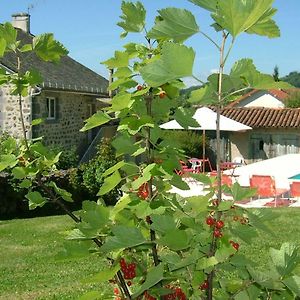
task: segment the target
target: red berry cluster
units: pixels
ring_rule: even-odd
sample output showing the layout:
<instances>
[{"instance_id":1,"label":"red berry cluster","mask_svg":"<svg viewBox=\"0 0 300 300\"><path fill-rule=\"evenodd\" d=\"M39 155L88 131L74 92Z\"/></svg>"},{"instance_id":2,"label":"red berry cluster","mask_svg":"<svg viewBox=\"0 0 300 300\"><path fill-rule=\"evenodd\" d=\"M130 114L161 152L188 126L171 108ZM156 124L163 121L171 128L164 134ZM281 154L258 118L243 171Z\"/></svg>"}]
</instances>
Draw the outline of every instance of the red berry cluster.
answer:
<instances>
[{"instance_id":1,"label":"red berry cluster","mask_svg":"<svg viewBox=\"0 0 300 300\"><path fill-rule=\"evenodd\" d=\"M205 280L200 286L199 288L202 290L204 290L208 289L209 285L209 284L208 280Z\"/></svg>"},{"instance_id":2,"label":"red berry cluster","mask_svg":"<svg viewBox=\"0 0 300 300\"><path fill-rule=\"evenodd\" d=\"M221 220L216 221L212 216L208 216L206 219L206 224L209 226L214 228L213 234L216 238L220 238L224 235L223 234L221 230L224 226L225 225L223 221Z\"/></svg>"},{"instance_id":3,"label":"red berry cluster","mask_svg":"<svg viewBox=\"0 0 300 300\"><path fill-rule=\"evenodd\" d=\"M166 300L186 300L186 296L180 287L175 287L177 288L171 288L174 292L163 296L163 299Z\"/></svg>"},{"instance_id":4,"label":"red berry cluster","mask_svg":"<svg viewBox=\"0 0 300 300\"><path fill-rule=\"evenodd\" d=\"M152 296L146 291L144 293L144 299L147 300L156 300L156 298Z\"/></svg>"},{"instance_id":5,"label":"red berry cluster","mask_svg":"<svg viewBox=\"0 0 300 300\"><path fill-rule=\"evenodd\" d=\"M131 263L127 264L124 258L121 258L120 263L121 271L123 272L124 278L125 279L127 280L132 279L136 277L136 265L135 263ZM129 281L126 283L130 286L132 283Z\"/></svg>"},{"instance_id":6,"label":"red berry cluster","mask_svg":"<svg viewBox=\"0 0 300 300\"><path fill-rule=\"evenodd\" d=\"M115 300L122 300L122 298L120 296L120 292L118 288L114 288L114 290Z\"/></svg>"},{"instance_id":7,"label":"red berry cluster","mask_svg":"<svg viewBox=\"0 0 300 300\"><path fill-rule=\"evenodd\" d=\"M147 199L149 195L148 183L146 183L142 184L139 188L138 193L137 193L139 197L143 199Z\"/></svg>"},{"instance_id":8,"label":"red berry cluster","mask_svg":"<svg viewBox=\"0 0 300 300\"><path fill-rule=\"evenodd\" d=\"M234 248L237 252L240 246L239 243L234 242L234 241L231 240L229 241L233 248Z\"/></svg>"}]
</instances>

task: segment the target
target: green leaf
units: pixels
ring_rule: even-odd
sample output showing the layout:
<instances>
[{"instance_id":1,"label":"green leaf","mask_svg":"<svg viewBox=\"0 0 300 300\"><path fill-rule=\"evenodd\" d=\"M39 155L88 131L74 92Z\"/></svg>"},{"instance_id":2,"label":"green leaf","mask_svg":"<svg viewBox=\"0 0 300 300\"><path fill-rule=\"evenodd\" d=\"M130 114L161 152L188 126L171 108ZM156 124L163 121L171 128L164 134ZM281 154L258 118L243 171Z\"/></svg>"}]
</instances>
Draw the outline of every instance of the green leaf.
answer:
<instances>
[{"instance_id":1,"label":"green leaf","mask_svg":"<svg viewBox=\"0 0 300 300\"><path fill-rule=\"evenodd\" d=\"M111 110L116 111L120 111L127 108L130 108L134 102L135 101L131 98L131 94L129 93L118 93L117 96L116 94L112 100L112 103Z\"/></svg>"},{"instance_id":2,"label":"green leaf","mask_svg":"<svg viewBox=\"0 0 300 300\"><path fill-rule=\"evenodd\" d=\"M172 39L176 42L182 42L184 41L196 33L199 32L199 28L196 22L194 15L189 11L185 9L174 8L172 7L164 9L157 11L161 15L156 19L156 23L152 29L148 32L147 37L155 39Z\"/></svg>"},{"instance_id":3,"label":"green leaf","mask_svg":"<svg viewBox=\"0 0 300 300\"><path fill-rule=\"evenodd\" d=\"M183 181L182 177L176 174L175 175L174 173L172 178L169 182L169 183L177 188L181 189L182 190L189 190L190 188L188 184L184 181Z\"/></svg>"},{"instance_id":4,"label":"green leaf","mask_svg":"<svg viewBox=\"0 0 300 300\"><path fill-rule=\"evenodd\" d=\"M0 172L6 169L6 168L10 168L15 166L18 162L18 161L15 155L11 154L6 154L8 155L0 155Z\"/></svg>"},{"instance_id":5,"label":"green leaf","mask_svg":"<svg viewBox=\"0 0 300 300\"><path fill-rule=\"evenodd\" d=\"M47 61L58 62L62 56L64 56L68 54L68 52L66 48L60 43L58 41L54 40L54 37L52 33L47 33L34 37L33 40L33 49L37 56L39 56L42 60Z\"/></svg>"},{"instance_id":6,"label":"green leaf","mask_svg":"<svg viewBox=\"0 0 300 300\"><path fill-rule=\"evenodd\" d=\"M102 186L101 187L97 195L98 196L100 196L106 194L113 189L120 183L122 179L118 170L116 170L112 175L106 178L105 179Z\"/></svg>"},{"instance_id":7,"label":"green leaf","mask_svg":"<svg viewBox=\"0 0 300 300\"><path fill-rule=\"evenodd\" d=\"M110 116L103 112L101 111L99 111L85 121L86 123L83 128L80 129L81 132L83 132L91 129L102 125L108 122L112 119Z\"/></svg>"},{"instance_id":8,"label":"green leaf","mask_svg":"<svg viewBox=\"0 0 300 300\"><path fill-rule=\"evenodd\" d=\"M279 290L283 290L284 288L284 286L279 280L276 273L267 271L263 272L255 270L251 267L248 266L247 268L249 273L255 282L263 287L267 288L268 289Z\"/></svg>"},{"instance_id":9,"label":"green leaf","mask_svg":"<svg viewBox=\"0 0 300 300\"><path fill-rule=\"evenodd\" d=\"M192 75L195 54L194 50L183 45L171 43L168 42L163 44L162 49L162 53L160 58L149 63L144 67L140 71L143 78L146 83L151 86L156 87L173 80L182 78L187 77ZM176 61L176 63L173 62Z\"/></svg>"},{"instance_id":10,"label":"green leaf","mask_svg":"<svg viewBox=\"0 0 300 300\"><path fill-rule=\"evenodd\" d=\"M191 245L190 244L191 237L186 231L177 229L172 229L174 230L169 231L161 238L157 241L160 244L166 246L171 249L171 250L176 251L182 250L187 248Z\"/></svg>"},{"instance_id":11,"label":"green leaf","mask_svg":"<svg viewBox=\"0 0 300 300\"><path fill-rule=\"evenodd\" d=\"M157 164L153 163L148 165L143 169L143 174L139 178L132 182L132 187L134 190L138 189L141 185L147 182L151 179L152 175L151 171L157 166L155 165Z\"/></svg>"},{"instance_id":12,"label":"green leaf","mask_svg":"<svg viewBox=\"0 0 300 300\"><path fill-rule=\"evenodd\" d=\"M55 257L56 260L77 260L78 258L82 258L90 255L90 251L88 250L92 247L91 241L67 241L69 242L64 242L64 245L63 250L58 253Z\"/></svg>"},{"instance_id":13,"label":"green leaf","mask_svg":"<svg viewBox=\"0 0 300 300\"><path fill-rule=\"evenodd\" d=\"M115 51L114 55L115 56L101 63L104 64L110 69L126 67L128 67L129 61L129 54L125 51Z\"/></svg>"},{"instance_id":14,"label":"green leaf","mask_svg":"<svg viewBox=\"0 0 300 300\"><path fill-rule=\"evenodd\" d=\"M217 4L217 8L216 12L212 15L217 24L226 30L234 37L238 35L243 32L247 32L254 33L270 37L277 37L281 35L278 28L274 21L270 22L270 17L274 15L274 11L272 8L272 4L274 0L264 0L258 1L246 0L242 1L238 0L220 0ZM261 30L261 24L264 24L264 30Z\"/></svg>"},{"instance_id":15,"label":"green leaf","mask_svg":"<svg viewBox=\"0 0 300 300\"><path fill-rule=\"evenodd\" d=\"M255 195L256 195L256 189L250 188L241 187L238 183L234 183L232 187L231 186L231 191L233 198L235 201L239 201L251 198L252 197Z\"/></svg>"},{"instance_id":16,"label":"green leaf","mask_svg":"<svg viewBox=\"0 0 300 300\"><path fill-rule=\"evenodd\" d=\"M129 155L130 155L139 149L139 147L138 145L134 145L133 137L132 137L127 134L123 134L118 136L112 141L113 148L114 147L116 150L116 155L119 156L124 154Z\"/></svg>"},{"instance_id":17,"label":"green leaf","mask_svg":"<svg viewBox=\"0 0 300 300\"><path fill-rule=\"evenodd\" d=\"M124 160L123 160L121 161L120 161L113 166L106 170L102 175L102 177L105 177L111 174L117 170L118 170L124 166L126 164Z\"/></svg>"},{"instance_id":18,"label":"green leaf","mask_svg":"<svg viewBox=\"0 0 300 300\"><path fill-rule=\"evenodd\" d=\"M217 7L218 0L189 0L189 2L194 3L194 4L203 8L212 12L216 12L214 11L218 8Z\"/></svg>"},{"instance_id":19,"label":"green leaf","mask_svg":"<svg viewBox=\"0 0 300 300\"><path fill-rule=\"evenodd\" d=\"M7 22L1 25L0 26L0 35L1 39L4 39L6 46L9 50L16 50L17 44L17 30L13 27L11 23ZM3 44L2 47L3 49Z\"/></svg>"},{"instance_id":20,"label":"green leaf","mask_svg":"<svg viewBox=\"0 0 300 300\"><path fill-rule=\"evenodd\" d=\"M296 275L292 276L283 280L283 283L296 295L300 297L300 277Z\"/></svg>"},{"instance_id":21,"label":"green leaf","mask_svg":"<svg viewBox=\"0 0 300 300\"><path fill-rule=\"evenodd\" d=\"M186 129L189 127L200 127L200 125L193 117L194 111L195 113L194 109L187 109L180 107L175 111L175 113L173 116L176 121L184 128Z\"/></svg>"},{"instance_id":22,"label":"green leaf","mask_svg":"<svg viewBox=\"0 0 300 300\"><path fill-rule=\"evenodd\" d=\"M19 185L20 188L24 188L27 189L32 186L32 182L30 180L26 179L24 179Z\"/></svg>"},{"instance_id":23,"label":"green leaf","mask_svg":"<svg viewBox=\"0 0 300 300\"><path fill-rule=\"evenodd\" d=\"M142 3L138 1L138 2L134 3L130 2L122 1L121 9L123 14L120 17L123 21L117 23L117 25L123 28L125 32L125 33L130 32L140 32L144 29L145 23L146 11Z\"/></svg>"},{"instance_id":24,"label":"green leaf","mask_svg":"<svg viewBox=\"0 0 300 300\"><path fill-rule=\"evenodd\" d=\"M208 258L206 257L201 258L197 263L196 269L199 270L204 270L208 268L212 267L218 264L218 260L213 256Z\"/></svg>"},{"instance_id":25,"label":"green leaf","mask_svg":"<svg viewBox=\"0 0 300 300\"><path fill-rule=\"evenodd\" d=\"M22 167L15 167L12 171L12 173L14 177L14 178L18 179L22 179L26 177L27 173L27 172L26 168Z\"/></svg>"},{"instance_id":26,"label":"green leaf","mask_svg":"<svg viewBox=\"0 0 300 300\"><path fill-rule=\"evenodd\" d=\"M118 126L118 131L126 130L131 135L136 135L142 128L147 127L153 128L154 126L154 122L151 116L147 115L144 115L140 117L136 116L133 116L125 118L121 121L119 127Z\"/></svg>"},{"instance_id":27,"label":"green leaf","mask_svg":"<svg viewBox=\"0 0 300 300\"><path fill-rule=\"evenodd\" d=\"M244 225L241 225L236 228L232 228L231 231L233 235L239 238L247 243L251 243L251 240L257 236L257 232L252 228L248 226Z\"/></svg>"},{"instance_id":28,"label":"green leaf","mask_svg":"<svg viewBox=\"0 0 300 300\"><path fill-rule=\"evenodd\" d=\"M29 209L31 210L36 208L37 207L42 207L47 201L39 192L35 191L33 192L28 192L25 196L29 201Z\"/></svg>"},{"instance_id":29,"label":"green leaf","mask_svg":"<svg viewBox=\"0 0 300 300\"><path fill-rule=\"evenodd\" d=\"M62 197L62 199L68 202L73 202L72 195L72 194L64 189L58 187L55 182L54 183L53 181L49 183L49 186L53 187L55 191L58 195Z\"/></svg>"},{"instance_id":30,"label":"green leaf","mask_svg":"<svg viewBox=\"0 0 300 300\"><path fill-rule=\"evenodd\" d=\"M45 120L41 118L36 119L32 120L31 125L34 126L38 125L44 122Z\"/></svg>"},{"instance_id":31,"label":"green leaf","mask_svg":"<svg viewBox=\"0 0 300 300\"><path fill-rule=\"evenodd\" d=\"M32 44L26 44L21 47L20 52L28 52L33 50Z\"/></svg>"},{"instance_id":32,"label":"green leaf","mask_svg":"<svg viewBox=\"0 0 300 300\"><path fill-rule=\"evenodd\" d=\"M173 217L169 215L152 215L151 218L152 222L151 227L153 230L158 231L162 233L166 233L169 231L175 230L176 229L176 225Z\"/></svg>"},{"instance_id":33,"label":"green leaf","mask_svg":"<svg viewBox=\"0 0 300 300\"><path fill-rule=\"evenodd\" d=\"M300 257L298 254L299 248L292 244L288 243L284 243L279 250L272 248L269 249L271 259L275 267L279 274L283 277L288 275L291 274L298 265L300 262Z\"/></svg>"},{"instance_id":34,"label":"green leaf","mask_svg":"<svg viewBox=\"0 0 300 300\"><path fill-rule=\"evenodd\" d=\"M276 9L272 8L271 8L264 13L261 17L256 24L252 26L248 31L247 29L247 33L251 34L252 33L260 35L265 35L269 37L270 38L274 37L278 37L280 34L280 30L276 24L271 18L277 11Z\"/></svg>"},{"instance_id":35,"label":"green leaf","mask_svg":"<svg viewBox=\"0 0 300 300\"><path fill-rule=\"evenodd\" d=\"M145 291L149 289L154 286L162 280L164 279L164 266L161 262L159 265L151 268L148 271L145 282L141 285L139 289L132 295L132 298L135 299Z\"/></svg>"},{"instance_id":36,"label":"green leaf","mask_svg":"<svg viewBox=\"0 0 300 300\"><path fill-rule=\"evenodd\" d=\"M208 202L211 196L212 195L207 195L203 196L198 196L188 197L184 199L189 207L193 208L193 210L197 212L197 213L202 212L207 210Z\"/></svg>"},{"instance_id":37,"label":"green leaf","mask_svg":"<svg viewBox=\"0 0 300 300\"><path fill-rule=\"evenodd\" d=\"M113 77L116 78L126 78L131 76L132 74L132 72L130 68L126 67L120 67L113 73Z\"/></svg>"},{"instance_id":38,"label":"green leaf","mask_svg":"<svg viewBox=\"0 0 300 300\"><path fill-rule=\"evenodd\" d=\"M291 88L291 84L284 82L275 82L273 76L265 74L263 74L258 71L253 63L252 59L241 59L235 63L230 72L230 76L242 78L244 80L244 84L249 87L259 89L265 89L278 88L286 89Z\"/></svg>"},{"instance_id":39,"label":"green leaf","mask_svg":"<svg viewBox=\"0 0 300 300\"><path fill-rule=\"evenodd\" d=\"M119 270L120 268L121 267L117 264L108 269L106 269L94 275L82 280L81 282L84 283L100 283L107 282L114 277Z\"/></svg>"},{"instance_id":40,"label":"green leaf","mask_svg":"<svg viewBox=\"0 0 300 300\"><path fill-rule=\"evenodd\" d=\"M215 258L216 258L218 262L222 262L226 261L229 257L236 253L236 250L230 245L224 244L222 243L220 247L217 250L215 254Z\"/></svg>"},{"instance_id":41,"label":"green leaf","mask_svg":"<svg viewBox=\"0 0 300 300\"><path fill-rule=\"evenodd\" d=\"M100 250L104 252L108 252L125 248L131 248L145 243L146 241L139 228L130 227L124 226L116 226L112 228L113 235L115 236L109 237L108 237L105 243L100 249Z\"/></svg>"},{"instance_id":42,"label":"green leaf","mask_svg":"<svg viewBox=\"0 0 300 300\"><path fill-rule=\"evenodd\" d=\"M6 40L2 37L0 37L0 57L3 57L4 54L6 49Z\"/></svg>"}]
</instances>

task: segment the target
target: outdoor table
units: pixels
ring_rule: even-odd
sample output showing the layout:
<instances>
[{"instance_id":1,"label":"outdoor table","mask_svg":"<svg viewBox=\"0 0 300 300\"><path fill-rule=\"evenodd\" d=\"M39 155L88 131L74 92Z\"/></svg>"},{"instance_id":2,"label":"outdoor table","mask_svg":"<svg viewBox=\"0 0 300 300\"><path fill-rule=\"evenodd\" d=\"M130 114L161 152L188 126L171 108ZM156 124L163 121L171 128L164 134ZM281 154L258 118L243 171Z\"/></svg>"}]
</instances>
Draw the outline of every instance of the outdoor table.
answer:
<instances>
[{"instance_id":1,"label":"outdoor table","mask_svg":"<svg viewBox=\"0 0 300 300\"><path fill-rule=\"evenodd\" d=\"M210 173L212 171L212 167L209 159L207 158L202 159L196 158L192 158L188 160L191 164L193 169L199 169L199 171L204 172L205 170L205 166L208 165Z\"/></svg>"}]
</instances>

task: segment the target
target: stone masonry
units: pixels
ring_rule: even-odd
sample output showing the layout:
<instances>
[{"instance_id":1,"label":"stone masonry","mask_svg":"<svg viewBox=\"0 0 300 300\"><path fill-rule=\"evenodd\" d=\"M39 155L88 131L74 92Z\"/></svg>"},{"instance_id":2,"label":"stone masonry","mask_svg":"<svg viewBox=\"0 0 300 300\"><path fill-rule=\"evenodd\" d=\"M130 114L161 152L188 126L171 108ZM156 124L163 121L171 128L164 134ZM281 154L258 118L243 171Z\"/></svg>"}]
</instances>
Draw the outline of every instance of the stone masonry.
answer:
<instances>
[{"instance_id":1,"label":"stone masonry","mask_svg":"<svg viewBox=\"0 0 300 300\"><path fill-rule=\"evenodd\" d=\"M17 138L23 137L22 123L21 122L19 107L19 96L14 95L10 95L10 86L6 85L1 87L0 92L0 132L6 132L11 135ZM29 96L22 99L23 113L25 124L26 133L28 138L30 138L31 132L30 133L31 115L31 97Z\"/></svg>"}]
</instances>

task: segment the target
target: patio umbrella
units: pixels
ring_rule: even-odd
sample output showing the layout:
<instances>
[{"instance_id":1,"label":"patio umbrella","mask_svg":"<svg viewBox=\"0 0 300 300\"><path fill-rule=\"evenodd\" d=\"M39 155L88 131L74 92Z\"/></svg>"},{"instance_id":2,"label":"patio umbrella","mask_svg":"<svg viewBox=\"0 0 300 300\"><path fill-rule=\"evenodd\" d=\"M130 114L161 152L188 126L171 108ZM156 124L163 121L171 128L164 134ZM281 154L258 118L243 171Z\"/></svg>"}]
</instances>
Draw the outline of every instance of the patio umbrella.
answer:
<instances>
[{"instance_id":1,"label":"patio umbrella","mask_svg":"<svg viewBox=\"0 0 300 300\"><path fill-rule=\"evenodd\" d=\"M197 109L193 116L193 118L201 125L198 127L188 127L189 130L201 130L203 133L203 159L205 159L205 139L206 131L209 130L215 131L216 127L217 113L210 109L206 107L202 107ZM222 115L220 115L220 131L242 131L251 130L252 128ZM185 129L175 120L173 120L160 125L160 128L165 129L177 129L181 130Z\"/></svg>"}]
</instances>

